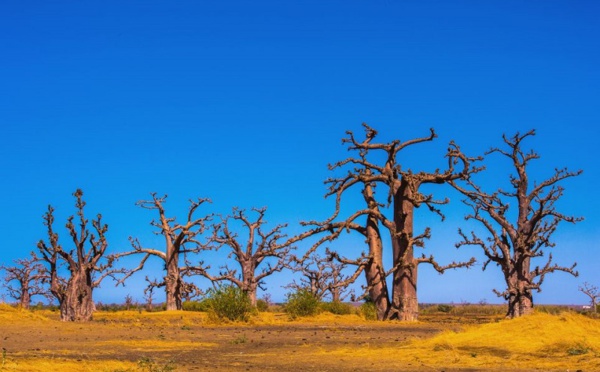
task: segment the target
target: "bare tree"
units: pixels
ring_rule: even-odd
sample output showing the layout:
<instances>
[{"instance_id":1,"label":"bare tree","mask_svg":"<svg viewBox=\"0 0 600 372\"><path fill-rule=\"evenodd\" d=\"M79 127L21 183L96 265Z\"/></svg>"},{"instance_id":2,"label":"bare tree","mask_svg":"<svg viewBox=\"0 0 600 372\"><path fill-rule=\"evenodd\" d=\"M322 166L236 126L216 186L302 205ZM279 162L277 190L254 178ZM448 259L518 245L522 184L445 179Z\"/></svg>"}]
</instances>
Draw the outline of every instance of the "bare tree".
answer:
<instances>
[{"instance_id":1,"label":"bare tree","mask_svg":"<svg viewBox=\"0 0 600 372\"><path fill-rule=\"evenodd\" d=\"M256 305L256 297L258 288L264 289L262 285L265 278L284 269L289 258L289 253L294 243L306 235L298 236L285 240L286 236L283 231L287 224L280 224L268 231L263 230L263 226L267 223L264 219L266 208L253 208L252 212L256 213L256 219L251 220L242 209L234 208L231 215L221 218L221 222L214 225L214 233L211 239L216 246L214 248L228 247L231 252L228 257L232 257L239 267L239 271L226 265L222 267L218 275L213 275L208 272L209 267L203 269L202 265L190 268L213 282L228 281L234 284L245 292L251 300L252 306ZM240 239L239 234L232 229L231 222L240 224L243 229L247 230L247 236Z\"/></svg>"},{"instance_id":2,"label":"bare tree","mask_svg":"<svg viewBox=\"0 0 600 372\"><path fill-rule=\"evenodd\" d=\"M38 247L50 278L50 292L59 302L62 321L91 321L95 308L92 293L108 275L112 277L120 270L111 269L112 259L102 263L108 244L105 236L109 226L102 223L102 217L99 213L96 219L91 221L95 233L91 233L88 229L88 220L84 215L84 207L86 203L82 200L83 192L78 189L75 193L78 222L77 226L74 221L74 215L68 218L66 226L72 239L74 249L67 251L59 244L59 235L53 230L54 216L54 208L50 205L47 212L44 216L44 224L47 228L48 234L48 244L42 240L38 242ZM62 277L59 269L64 265L68 273L68 277Z\"/></svg>"},{"instance_id":3,"label":"bare tree","mask_svg":"<svg viewBox=\"0 0 600 372\"><path fill-rule=\"evenodd\" d=\"M589 297L592 310L595 314L597 311L597 303L600 298L600 294L598 291L598 287L595 286L587 282L584 282L582 286L579 286L579 291Z\"/></svg>"},{"instance_id":4,"label":"bare tree","mask_svg":"<svg viewBox=\"0 0 600 372\"><path fill-rule=\"evenodd\" d=\"M31 258L27 259L20 259L14 260L15 266L0 266L0 270L4 270L6 274L4 278L4 287L8 290L8 295L18 301L21 308L26 309L30 309L31 297L40 295L50 299L51 296L48 290L44 285L49 279L48 275L43 264L40 263L40 259L31 251ZM18 286L14 286L15 281Z\"/></svg>"},{"instance_id":5,"label":"bare tree","mask_svg":"<svg viewBox=\"0 0 600 372\"><path fill-rule=\"evenodd\" d=\"M335 260L331 257L321 257L317 254L313 254L310 259L300 263L296 260L292 260L293 264L290 266L293 271L298 272L302 275L299 282L294 281L283 288L297 290L307 288L317 298L322 299L329 295L334 302L342 300L351 294L346 288L355 281L360 274L355 272L353 276L344 275L343 271L348 265Z\"/></svg>"},{"instance_id":6,"label":"bare tree","mask_svg":"<svg viewBox=\"0 0 600 372\"><path fill-rule=\"evenodd\" d=\"M453 186L468 198L463 202L474 211L464 219L479 221L488 235L487 239L483 239L473 232L469 236L459 229L462 240L456 246L472 245L481 247L487 259L483 266L484 271L491 262L501 267L507 287L501 292L495 290L495 294L508 300L507 318L514 318L533 312L533 290L541 291L541 287L546 275L558 271L562 271L576 276L579 274L574 269L575 265L564 267L552 263L552 257L550 253L544 266L531 268L531 260L545 255L544 248L550 248L556 245L549 240L561 221L575 223L583 219L561 214L555 208L555 203L563 194L564 189L557 184L565 179L579 175L582 171L570 172L566 169L556 169L553 176L544 181L531 184L527 171L530 161L540 158L535 151L524 152L521 147L522 140L534 135L536 131L532 130L522 135L518 134L509 138L502 136L508 149L492 148L485 155L500 154L507 158L514 168L516 174L511 174L509 180L512 188L507 191L503 189L488 193L470 179L466 181L466 187L453 182ZM513 200L517 211L509 209Z\"/></svg>"},{"instance_id":7,"label":"bare tree","mask_svg":"<svg viewBox=\"0 0 600 372\"><path fill-rule=\"evenodd\" d=\"M145 301L146 309L147 311L151 311L153 310L154 292L155 287L150 285L144 289L144 293L143 297ZM145 279L148 280L148 278Z\"/></svg>"},{"instance_id":8,"label":"bare tree","mask_svg":"<svg viewBox=\"0 0 600 372\"><path fill-rule=\"evenodd\" d=\"M189 291L198 290L193 284L185 281L184 277L191 274L190 268L185 263L185 257L190 254L197 253L206 247L198 240L206 230L206 222L211 219L211 215L199 217L194 216L200 206L206 202L210 202L210 199L203 199L191 200L186 222L182 224L177 223L175 217L167 217L164 206L167 196L158 197L156 193L151 193L152 200L143 200L136 203L139 207L158 211L158 221L152 220L150 224L157 229L155 234L164 236L165 246L163 250L142 246L138 239L130 237L133 250L112 255L113 260L126 256L140 254L144 256L137 267L128 271L126 275L118 281L122 284L128 278L136 272L142 270L147 259L152 256L164 261L166 274L161 281L153 283L153 287L165 287L166 297L166 307L167 311L182 309L182 299L187 296Z\"/></svg>"},{"instance_id":9,"label":"bare tree","mask_svg":"<svg viewBox=\"0 0 600 372\"><path fill-rule=\"evenodd\" d=\"M360 142L356 140L352 131L347 131L348 137L342 139L342 143L347 143L349 151L358 151L357 155L338 162L328 167L333 170L352 166L344 177L327 179L326 183L330 184L327 196L336 195L336 208L333 216L323 222L312 221L308 223L320 226L328 225L336 236L343 230L352 230L364 235L370 251L356 260L341 259L344 263L357 265L357 271L365 271L368 294L375 304L379 319L417 320L418 311L417 288L417 268L419 264L428 263L441 273L450 268L468 267L474 263L474 258L467 262L454 262L445 266L439 265L432 256L414 257L414 247L424 247L424 241L430 237L429 227L419 234L414 233L413 223L415 209L424 206L443 217L436 205L448 203L448 200L435 200L432 195L424 194L418 190L423 184L443 184L456 179L467 179L470 174L480 169L471 167L471 159L465 157L454 143L450 143L447 154L448 166L444 172L437 170L431 173L423 172L416 173L408 169L403 169L397 161L397 154L406 147L433 140L437 136L432 128L429 136L410 140L403 142L396 140L386 143L374 143L377 132L364 123L365 139ZM342 196L355 185L363 186L362 193L366 208L358 211L342 222L332 223L339 215ZM391 241L393 257L393 267L386 272L383 263L383 241L381 227L386 229ZM375 195L376 186L384 186L387 190L387 198L379 201ZM388 275L393 275L393 284L391 296L386 281ZM391 210L391 218L386 217L382 210L389 206ZM369 156L385 160L380 164L373 162ZM359 218L366 218L366 223L362 224ZM455 169L457 165L463 165L460 170Z\"/></svg>"}]
</instances>

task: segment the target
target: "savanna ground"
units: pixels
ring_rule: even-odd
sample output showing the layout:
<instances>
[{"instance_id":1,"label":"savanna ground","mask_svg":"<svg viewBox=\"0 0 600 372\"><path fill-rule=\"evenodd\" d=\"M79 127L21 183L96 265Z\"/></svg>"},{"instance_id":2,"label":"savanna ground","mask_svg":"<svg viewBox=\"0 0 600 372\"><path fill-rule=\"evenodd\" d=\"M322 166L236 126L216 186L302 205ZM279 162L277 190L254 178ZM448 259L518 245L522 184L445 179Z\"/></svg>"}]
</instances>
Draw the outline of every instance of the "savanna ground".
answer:
<instances>
[{"instance_id":1,"label":"savanna ground","mask_svg":"<svg viewBox=\"0 0 600 372\"><path fill-rule=\"evenodd\" d=\"M323 313L315 317L291 320L283 313L264 312L253 316L248 323L213 324L203 312L146 312L142 311L96 312L93 321L86 323L66 323L58 321L58 313L47 310L25 311L0 304L0 345L2 349L0 371L149 371L202 371L209 370L234 371L461 371L600 371L600 320L566 312L556 315L541 313L515 320L503 320L501 315L464 312L460 314L431 312L422 316L420 322L408 323L367 321L358 315L337 315Z\"/></svg>"}]
</instances>

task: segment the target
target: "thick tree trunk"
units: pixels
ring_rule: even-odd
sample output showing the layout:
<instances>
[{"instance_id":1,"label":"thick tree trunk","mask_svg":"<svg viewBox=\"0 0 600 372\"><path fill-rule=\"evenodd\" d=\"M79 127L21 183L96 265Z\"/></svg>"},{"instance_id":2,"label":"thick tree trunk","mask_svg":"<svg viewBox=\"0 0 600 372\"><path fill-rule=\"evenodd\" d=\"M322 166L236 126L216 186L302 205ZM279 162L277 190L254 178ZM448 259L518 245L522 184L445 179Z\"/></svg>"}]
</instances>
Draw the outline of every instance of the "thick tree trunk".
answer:
<instances>
[{"instance_id":1,"label":"thick tree trunk","mask_svg":"<svg viewBox=\"0 0 600 372\"><path fill-rule=\"evenodd\" d=\"M167 271L167 275L165 278L166 304L166 310L169 311L182 310L181 280L179 270L178 268Z\"/></svg>"},{"instance_id":2,"label":"thick tree trunk","mask_svg":"<svg viewBox=\"0 0 600 372\"><path fill-rule=\"evenodd\" d=\"M22 309L29 309L30 307L31 297L29 291L29 287L22 287L21 291L20 304L19 304Z\"/></svg>"},{"instance_id":3,"label":"thick tree trunk","mask_svg":"<svg viewBox=\"0 0 600 372\"><path fill-rule=\"evenodd\" d=\"M521 316L528 315L533 313L533 300L531 292L527 291L529 292L523 293L510 294L508 300L508 309L506 317L509 318L516 318Z\"/></svg>"},{"instance_id":4,"label":"thick tree trunk","mask_svg":"<svg viewBox=\"0 0 600 372\"><path fill-rule=\"evenodd\" d=\"M365 277L369 291L369 295L375 306L378 320L385 320L388 316L390 307L388 290L383 265L382 246L380 233L377 222L372 216L367 217L367 240L369 247L369 251L371 258L365 269Z\"/></svg>"},{"instance_id":5,"label":"thick tree trunk","mask_svg":"<svg viewBox=\"0 0 600 372\"><path fill-rule=\"evenodd\" d=\"M242 290L246 293L253 307L256 307L257 303L257 291L258 283L255 282L254 271L256 268L251 261L247 261L242 263L242 276L243 286Z\"/></svg>"},{"instance_id":6,"label":"thick tree trunk","mask_svg":"<svg viewBox=\"0 0 600 372\"><path fill-rule=\"evenodd\" d=\"M172 246L169 246L167 250L167 257L166 268L167 274L165 278L166 304L166 310L169 311L182 310L182 284L181 275L179 267L179 255Z\"/></svg>"},{"instance_id":7,"label":"thick tree trunk","mask_svg":"<svg viewBox=\"0 0 600 372\"><path fill-rule=\"evenodd\" d=\"M92 285L91 274L81 269L80 271L73 273L66 287L64 299L60 304L61 318L62 321L89 321L92 319L95 308L92 295L93 286Z\"/></svg>"},{"instance_id":8,"label":"thick tree trunk","mask_svg":"<svg viewBox=\"0 0 600 372\"><path fill-rule=\"evenodd\" d=\"M509 318L515 318L533 313L533 295L530 288L531 284L530 271L530 257L521 258L517 253L514 268L508 271L507 285L509 294L508 299L508 309L506 317Z\"/></svg>"},{"instance_id":9,"label":"thick tree trunk","mask_svg":"<svg viewBox=\"0 0 600 372\"><path fill-rule=\"evenodd\" d=\"M257 290L256 288L252 289L252 288L247 291L247 295L250 301L252 306L255 307L257 306Z\"/></svg>"},{"instance_id":10,"label":"thick tree trunk","mask_svg":"<svg viewBox=\"0 0 600 372\"><path fill-rule=\"evenodd\" d=\"M392 310L394 314L389 315L393 318L404 321L416 321L418 317L417 278L417 265L414 259L413 245L410 241L413 236L413 226L414 206L411 200L411 189L407 182L403 180L402 185L396 192L394 198L394 220L396 227L397 236L392 238L394 265L398 269L394 272L393 279Z\"/></svg>"}]
</instances>

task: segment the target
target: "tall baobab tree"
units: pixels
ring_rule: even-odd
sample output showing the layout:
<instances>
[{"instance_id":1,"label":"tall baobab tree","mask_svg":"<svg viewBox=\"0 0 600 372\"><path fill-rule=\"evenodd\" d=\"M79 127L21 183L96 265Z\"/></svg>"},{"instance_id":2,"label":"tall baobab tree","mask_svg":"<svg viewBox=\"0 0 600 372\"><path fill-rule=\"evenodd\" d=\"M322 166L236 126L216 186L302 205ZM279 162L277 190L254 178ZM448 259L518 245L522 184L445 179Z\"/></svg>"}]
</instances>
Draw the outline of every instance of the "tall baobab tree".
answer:
<instances>
[{"instance_id":1,"label":"tall baobab tree","mask_svg":"<svg viewBox=\"0 0 600 372\"><path fill-rule=\"evenodd\" d=\"M356 151L356 155L329 166L330 170L352 167L344 177L327 179L326 183L331 184L325 197L335 195L336 199L336 208L333 216L323 222L312 221L307 224L329 225L336 235L342 229L353 230L365 236L369 251L356 260L343 259L344 262L356 265L357 269L365 272L369 294L376 306L379 319L416 320L418 315L417 284L417 269L419 264L425 263L430 264L440 273L451 268L468 267L474 263L474 258L467 262L456 262L443 266L439 265L431 255L415 257L414 247L424 247L424 241L430 237L430 229L426 228L421 234L415 234L413 225L415 209L424 206L443 217L436 205L445 204L449 200L435 200L432 195L427 195L419 191L421 186L427 184L442 184L459 179L466 179L479 168L470 167L472 159L465 157L454 143L450 144L447 154L448 166L445 171L417 172L402 168L397 159L399 152L407 147L425 142L431 141L437 136L432 128L429 136L405 141L394 140L388 143L373 143L378 132L364 123L365 139L359 142L351 131L347 131L348 137L342 139L342 143L348 143L348 151ZM344 194L355 185L362 186L362 194L367 208L356 212L343 222L332 223L339 214L341 200ZM382 227L386 229L391 241L393 260L393 267L386 272L383 263L383 248ZM387 199L381 200L376 198L375 189L380 186L387 190ZM391 297L386 281L388 275L393 275ZM390 219L382 211L388 207L391 211ZM385 160L380 163L373 162L372 158ZM358 222L360 217L366 218L365 224ZM458 164L462 169L455 169Z\"/></svg>"},{"instance_id":2,"label":"tall baobab tree","mask_svg":"<svg viewBox=\"0 0 600 372\"><path fill-rule=\"evenodd\" d=\"M206 230L206 222L211 220L211 215L196 217L195 215L199 207L210 200L199 198L195 200L190 200L190 205L186 220L183 224L177 223L175 217L167 217L164 206L167 196L158 197L156 193L151 193L152 200L142 200L135 204L145 209L158 211L158 220L152 220L150 224L158 230L154 233L163 236L166 246L162 249L144 247L137 238L129 237L133 250L115 254L110 257L116 259L131 255L143 255L139 265L135 269L128 270L127 274L120 279L119 283L123 284L125 280L138 271L142 270L147 259L152 256L158 258L164 262L166 273L163 279L157 282L149 282L152 287L165 287L166 297L166 307L167 311L182 309L182 300L190 290L197 290L192 283L186 283L184 277L190 274L190 269L185 263L185 257L190 254L198 253L205 248L204 244L198 240Z\"/></svg>"},{"instance_id":3,"label":"tall baobab tree","mask_svg":"<svg viewBox=\"0 0 600 372\"><path fill-rule=\"evenodd\" d=\"M290 256L290 252L294 243L301 239L304 235L295 237L285 240L286 236L283 231L287 224L280 224L267 231L262 227L267 223L264 218L266 213L266 208L253 208L252 212L257 216L252 220L243 209L234 208L231 214L221 218L220 222L214 225L214 233L211 240L217 250L226 246L230 251L229 258L233 257L240 270L224 265L218 275L212 275L201 265L193 270L213 282L228 281L234 284L247 294L253 306L256 306L256 297L258 288L263 289L262 285L265 278L285 268ZM240 238L233 224L239 224L248 234Z\"/></svg>"},{"instance_id":4,"label":"tall baobab tree","mask_svg":"<svg viewBox=\"0 0 600 372\"><path fill-rule=\"evenodd\" d=\"M511 174L509 179L511 188L507 190L501 188L491 193L485 191L471 179L464 180L465 186L455 182L450 183L467 198L464 202L473 211L464 219L478 221L483 227L488 236L484 239L474 232L468 235L459 229L462 240L456 246L472 245L481 247L487 259L483 266L484 271L491 262L501 267L507 288L502 292L495 290L497 295L506 299L508 303L507 318L515 318L533 312L533 291L541 291L541 286L547 274L560 271L576 276L575 265L565 267L553 264L551 253L544 265L532 268L532 259L545 256L544 248L550 248L556 246L550 239L561 221L575 223L583 219L562 214L556 210L555 203L563 194L564 188L558 184L565 179L579 175L582 171L571 172L566 169L556 169L553 176L541 182L530 182L527 168L530 162L540 157L535 151L524 152L521 145L525 138L535 135L535 130L522 134L517 134L511 137L502 136L507 149L493 148L486 153L486 157L496 153L504 156L512 165L516 174Z\"/></svg>"},{"instance_id":5,"label":"tall baobab tree","mask_svg":"<svg viewBox=\"0 0 600 372\"><path fill-rule=\"evenodd\" d=\"M91 221L95 234L88 229L89 220L85 218L84 211L85 203L82 198L83 193L79 188L73 195L75 196L78 221L74 221L75 217L71 215L67 221L66 227L71 237L74 248L66 251L59 242L59 236L54 230L54 209L51 205L43 216L48 235L48 244L40 239L38 246L42 259L47 265L46 270L50 279L50 292L59 301L61 321L91 321L95 308L93 297L93 289L98 287L102 281L108 276L114 277L118 270L111 269L112 260L102 263L108 244L106 237L108 225L102 223L102 217L99 213L96 219ZM64 265L69 276L63 277L59 271Z\"/></svg>"},{"instance_id":6,"label":"tall baobab tree","mask_svg":"<svg viewBox=\"0 0 600 372\"><path fill-rule=\"evenodd\" d=\"M50 299L50 295L48 289L43 285L50 279L43 264L40 263L40 259L31 251L31 258L27 259L20 259L14 260L15 266L0 266L0 270L4 270L6 274L4 278L5 286L8 292L8 295L18 301L21 308L26 309L30 309L31 297L40 295ZM16 282L18 286L13 285Z\"/></svg>"}]
</instances>

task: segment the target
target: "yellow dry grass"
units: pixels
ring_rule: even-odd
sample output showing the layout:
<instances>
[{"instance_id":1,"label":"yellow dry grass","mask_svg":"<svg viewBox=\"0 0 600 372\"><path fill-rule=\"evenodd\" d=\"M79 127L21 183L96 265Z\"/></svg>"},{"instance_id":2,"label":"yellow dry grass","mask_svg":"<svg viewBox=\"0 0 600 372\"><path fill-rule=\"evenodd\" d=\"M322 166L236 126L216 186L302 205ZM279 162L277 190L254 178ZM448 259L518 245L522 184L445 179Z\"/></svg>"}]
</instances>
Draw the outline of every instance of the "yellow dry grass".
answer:
<instances>
[{"instance_id":1,"label":"yellow dry grass","mask_svg":"<svg viewBox=\"0 0 600 372\"><path fill-rule=\"evenodd\" d=\"M47 317L38 313L16 307L14 307L4 303L0 303L0 324L5 323L29 321L50 321Z\"/></svg>"},{"instance_id":2,"label":"yellow dry grass","mask_svg":"<svg viewBox=\"0 0 600 372\"><path fill-rule=\"evenodd\" d=\"M100 347L105 346L113 346L127 348L133 350L143 350L149 352L157 351L180 350L215 347L219 344L210 342L200 342L190 341L156 340L115 340L100 342L96 345Z\"/></svg>"},{"instance_id":3,"label":"yellow dry grass","mask_svg":"<svg viewBox=\"0 0 600 372\"><path fill-rule=\"evenodd\" d=\"M83 360L79 361L66 359L53 358L45 359L33 358L29 359L25 358L18 361L8 360L0 368L1 371L43 372L63 372L67 371L96 372L104 372L127 371L135 372L143 370L135 363L125 361L107 360Z\"/></svg>"},{"instance_id":4,"label":"yellow dry grass","mask_svg":"<svg viewBox=\"0 0 600 372\"><path fill-rule=\"evenodd\" d=\"M385 364L387 359L420 366L441 367L495 369L503 370L518 369L536 369L546 371L588 370L595 371L600 370L600 324L598 320L592 319L573 313L566 313L555 315L537 313L530 316L488 324L467 327L459 332L447 331L429 339L413 341L406 346L372 347L368 345L359 349L347 349L341 348L325 353L369 361L379 361Z\"/></svg>"},{"instance_id":5,"label":"yellow dry grass","mask_svg":"<svg viewBox=\"0 0 600 372\"><path fill-rule=\"evenodd\" d=\"M505 320L479 325L462 326L456 323L444 327L458 330L448 330L428 339L414 339L409 342L364 343L350 347L335 344L319 346L308 344L298 345L294 351L294 358L316 366L336 360L343 361L341 366L364 365L385 366L391 369L418 370L453 368L470 368L476 370L600 371L600 321L572 313L556 315L537 313L530 316L512 320ZM233 340L203 339L196 333L187 333L191 326L200 325L204 328L254 327L262 325L292 327L320 327L343 335L345 331L361 328L372 329L382 327L397 329L400 335L407 327L437 329L429 322L397 323L367 321L356 315L337 315L325 313L312 317L293 320L281 313L260 313L252 316L249 323L210 324L205 313L185 312L162 312L152 313L132 311L95 313L95 321L84 326L107 332L124 328L147 327L145 334L153 338L123 339L117 338L85 343L85 347L91 346L94 351L86 354L84 349L80 350L82 357L77 360L72 359L72 351L66 350L64 355L56 349L49 355L43 351L36 357L21 353L9 355L2 359L1 371L140 371L139 362L116 360L100 350L108 349L159 351L210 349L214 352L227 353ZM26 311L0 304L0 330L3 325L14 327L29 324L28 328L57 327L57 314L49 311ZM272 361L291 356L276 350L248 350L247 357L257 361L266 358ZM177 337L156 338L156 333L162 329L181 329ZM76 332L85 325L79 324L60 323L62 333Z\"/></svg>"}]
</instances>

